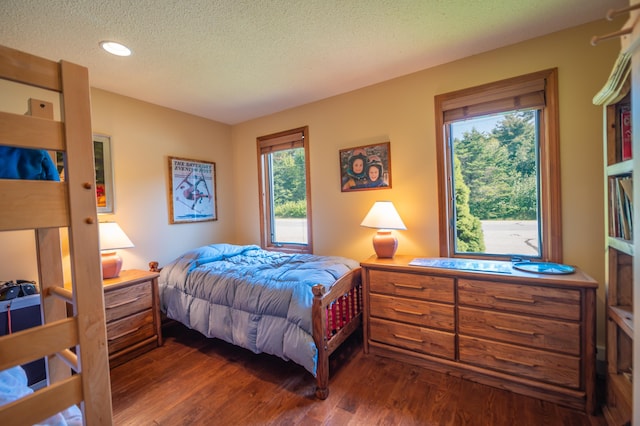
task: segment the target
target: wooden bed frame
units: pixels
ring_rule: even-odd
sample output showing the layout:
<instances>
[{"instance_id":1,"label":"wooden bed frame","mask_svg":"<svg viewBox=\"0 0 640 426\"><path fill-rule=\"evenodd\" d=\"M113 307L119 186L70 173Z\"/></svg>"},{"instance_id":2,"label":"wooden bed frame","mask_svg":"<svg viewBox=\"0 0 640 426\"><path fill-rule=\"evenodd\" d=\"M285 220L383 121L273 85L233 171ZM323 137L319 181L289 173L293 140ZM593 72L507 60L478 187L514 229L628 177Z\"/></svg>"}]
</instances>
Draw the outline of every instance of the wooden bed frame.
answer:
<instances>
[{"instance_id":1,"label":"wooden bed frame","mask_svg":"<svg viewBox=\"0 0 640 426\"><path fill-rule=\"evenodd\" d=\"M329 356L362 324L362 287L361 268L356 268L339 278L327 293L324 285L319 284L312 287L312 291L314 296L312 308L312 318L313 338L318 351L318 363L316 377L317 384L315 393L316 397L323 400L329 396ZM149 263L150 270L154 272L161 272L157 262L153 261Z\"/></svg>"},{"instance_id":2,"label":"wooden bed frame","mask_svg":"<svg viewBox=\"0 0 640 426\"><path fill-rule=\"evenodd\" d=\"M60 96L60 114L64 121L53 121L53 103L28 99L28 115L0 112L0 142L13 147L43 149L65 153L65 182L0 179L0 194L3 204L0 214L0 231L32 230L35 240L43 325L0 337L0 371L46 357L47 385L32 394L0 407L0 422L5 425L20 425L37 423L75 404L80 405L85 425L112 425L112 409L101 271L95 191L95 183L88 69L65 61L54 62L12 49L0 45L0 78L57 92ZM69 259L62 255L61 234L68 235ZM67 263L70 267L70 282L65 289L63 267ZM73 316L67 318L67 304L73 305Z\"/></svg>"},{"instance_id":3,"label":"wooden bed frame","mask_svg":"<svg viewBox=\"0 0 640 426\"><path fill-rule=\"evenodd\" d=\"M314 296L312 312L313 338L318 350L318 364L316 377L317 385L315 394L320 399L326 399L329 394L328 384L329 378L329 356L356 330L362 321L362 290L361 269L357 268L342 276L331 288L329 292L325 294L325 286L317 285L312 288Z\"/></svg>"}]
</instances>

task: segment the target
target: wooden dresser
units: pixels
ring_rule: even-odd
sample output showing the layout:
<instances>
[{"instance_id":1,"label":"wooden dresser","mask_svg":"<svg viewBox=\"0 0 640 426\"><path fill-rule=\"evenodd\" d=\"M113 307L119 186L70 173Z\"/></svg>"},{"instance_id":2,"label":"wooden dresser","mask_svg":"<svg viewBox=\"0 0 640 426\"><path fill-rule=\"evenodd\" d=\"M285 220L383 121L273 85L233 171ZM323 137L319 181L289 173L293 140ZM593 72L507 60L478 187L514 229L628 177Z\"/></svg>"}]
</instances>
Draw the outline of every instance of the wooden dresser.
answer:
<instances>
[{"instance_id":1,"label":"wooden dresser","mask_svg":"<svg viewBox=\"0 0 640 426\"><path fill-rule=\"evenodd\" d=\"M379 259L374 257L362 262L364 297L364 352L390 357L493 386L593 413L595 409L595 292L599 284L581 271L566 275L542 275L513 270L509 273L478 272L408 265L416 256L397 256L393 259Z\"/></svg>"},{"instance_id":2,"label":"wooden dresser","mask_svg":"<svg viewBox=\"0 0 640 426\"><path fill-rule=\"evenodd\" d=\"M159 275L158 273L139 270L127 270L121 272L119 277L104 280L105 307L107 326L107 338L110 367L115 367L140 354L158 346L162 345L157 279Z\"/></svg>"}]
</instances>

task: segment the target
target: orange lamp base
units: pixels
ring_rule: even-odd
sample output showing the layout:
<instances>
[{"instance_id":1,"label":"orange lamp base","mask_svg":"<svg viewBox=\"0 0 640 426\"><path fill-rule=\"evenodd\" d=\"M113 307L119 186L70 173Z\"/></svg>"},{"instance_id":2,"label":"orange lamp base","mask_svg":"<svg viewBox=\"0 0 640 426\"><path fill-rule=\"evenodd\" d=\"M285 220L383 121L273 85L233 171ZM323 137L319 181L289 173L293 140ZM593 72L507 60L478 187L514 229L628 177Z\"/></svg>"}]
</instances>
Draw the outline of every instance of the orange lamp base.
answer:
<instances>
[{"instance_id":1,"label":"orange lamp base","mask_svg":"<svg viewBox=\"0 0 640 426\"><path fill-rule=\"evenodd\" d=\"M123 261L121 257L114 251L108 252L102 252L101 256L102 258L102 271L103 279L113 278L118 277L121 270Z\"/></svg>"},{"instance_id":2,"label":"orange lamp base","mask_svg":"<svg viewBox=\"0 0 640 426\"><path fill-rule=\"evenodd\" d=\"M383 230L378 230L377 234L373 237L373 246L375 251L378 258L393 258L398 246L397 238L393 235L391 231Z\"/></svg>"}]
</instances>

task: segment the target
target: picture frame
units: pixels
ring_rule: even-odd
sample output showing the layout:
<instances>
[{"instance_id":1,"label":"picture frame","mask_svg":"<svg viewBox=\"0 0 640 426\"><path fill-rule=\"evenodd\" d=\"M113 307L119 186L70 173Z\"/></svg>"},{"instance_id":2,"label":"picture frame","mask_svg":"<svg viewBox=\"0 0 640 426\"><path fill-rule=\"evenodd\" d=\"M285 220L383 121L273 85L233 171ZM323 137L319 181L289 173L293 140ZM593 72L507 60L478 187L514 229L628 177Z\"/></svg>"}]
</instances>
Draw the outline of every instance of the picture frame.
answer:
<instances>
[{"instance_id":1,"label":"picture frame","mask_svg":"<svg viewBox=\"0 0 640 426\"><path fill-rule=\"evenodd\" d=\"M168 157L169 173L169 223L172 224L211 221L217 220L216 171L216 162L211 162L175 157Z\"/></svg>"},{"instance_id":2,"label":"picture frame","mask_svg":"<svg viewBox=\"0 0 640 426\"><path fill-rule=\"evenodd\" d=\"M391 168L390 141L381 143L361 146L339 150L339 154L341 177L340 183L342 192L348 192L379 189L388 189L392 187L391 182Z\"/></svg>"},{"instance_id":3,"label":"picture frame","mask_svg":"<svg viewBox=\"0 0 640 426\"><path fill-rule=\"evenodd\" d=\"M114 191L111 140L110 136L99 134L93 134L95 170L96 176L95 181L97 210L98 214L109 214L114 213Z\"/></svg>"},{"instance_id":4,"label":"picture frame","mask_svg":"<svg viewBox=\"0 0 640 426\"><path fill-rule=\"evenodd\" d=\"M96 190L96 205L98 214L111 214L115 212L114 191L114 184L112 160L111 137L107 135L99 134L92 134L94 148L95 186ZM65 180L64 157L62 152L56 152L56 163L61 182Z\"/></svg>"}]
</instances>

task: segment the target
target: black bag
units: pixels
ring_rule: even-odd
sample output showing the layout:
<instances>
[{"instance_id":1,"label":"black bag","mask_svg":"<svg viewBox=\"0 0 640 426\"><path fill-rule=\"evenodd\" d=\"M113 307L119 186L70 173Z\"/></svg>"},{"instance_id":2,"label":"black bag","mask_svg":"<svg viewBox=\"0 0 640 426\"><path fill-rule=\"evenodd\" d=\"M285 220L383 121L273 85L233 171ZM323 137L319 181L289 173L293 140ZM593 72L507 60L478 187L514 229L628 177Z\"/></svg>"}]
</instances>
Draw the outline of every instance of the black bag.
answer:
<instances>
[{"instance_id":1,"label":"black bag","mask_svg":"<svg viewBox=\"0 0 640 426\"><path fill-rule=\"evenodd\" d=\"M4 301L13 299L17 297L21 297L31 295L37 293L37 289L35 281L23 280L17 280L16 282L10 281L0 282L0 301Z\"/></svg>"}]
</instances>

